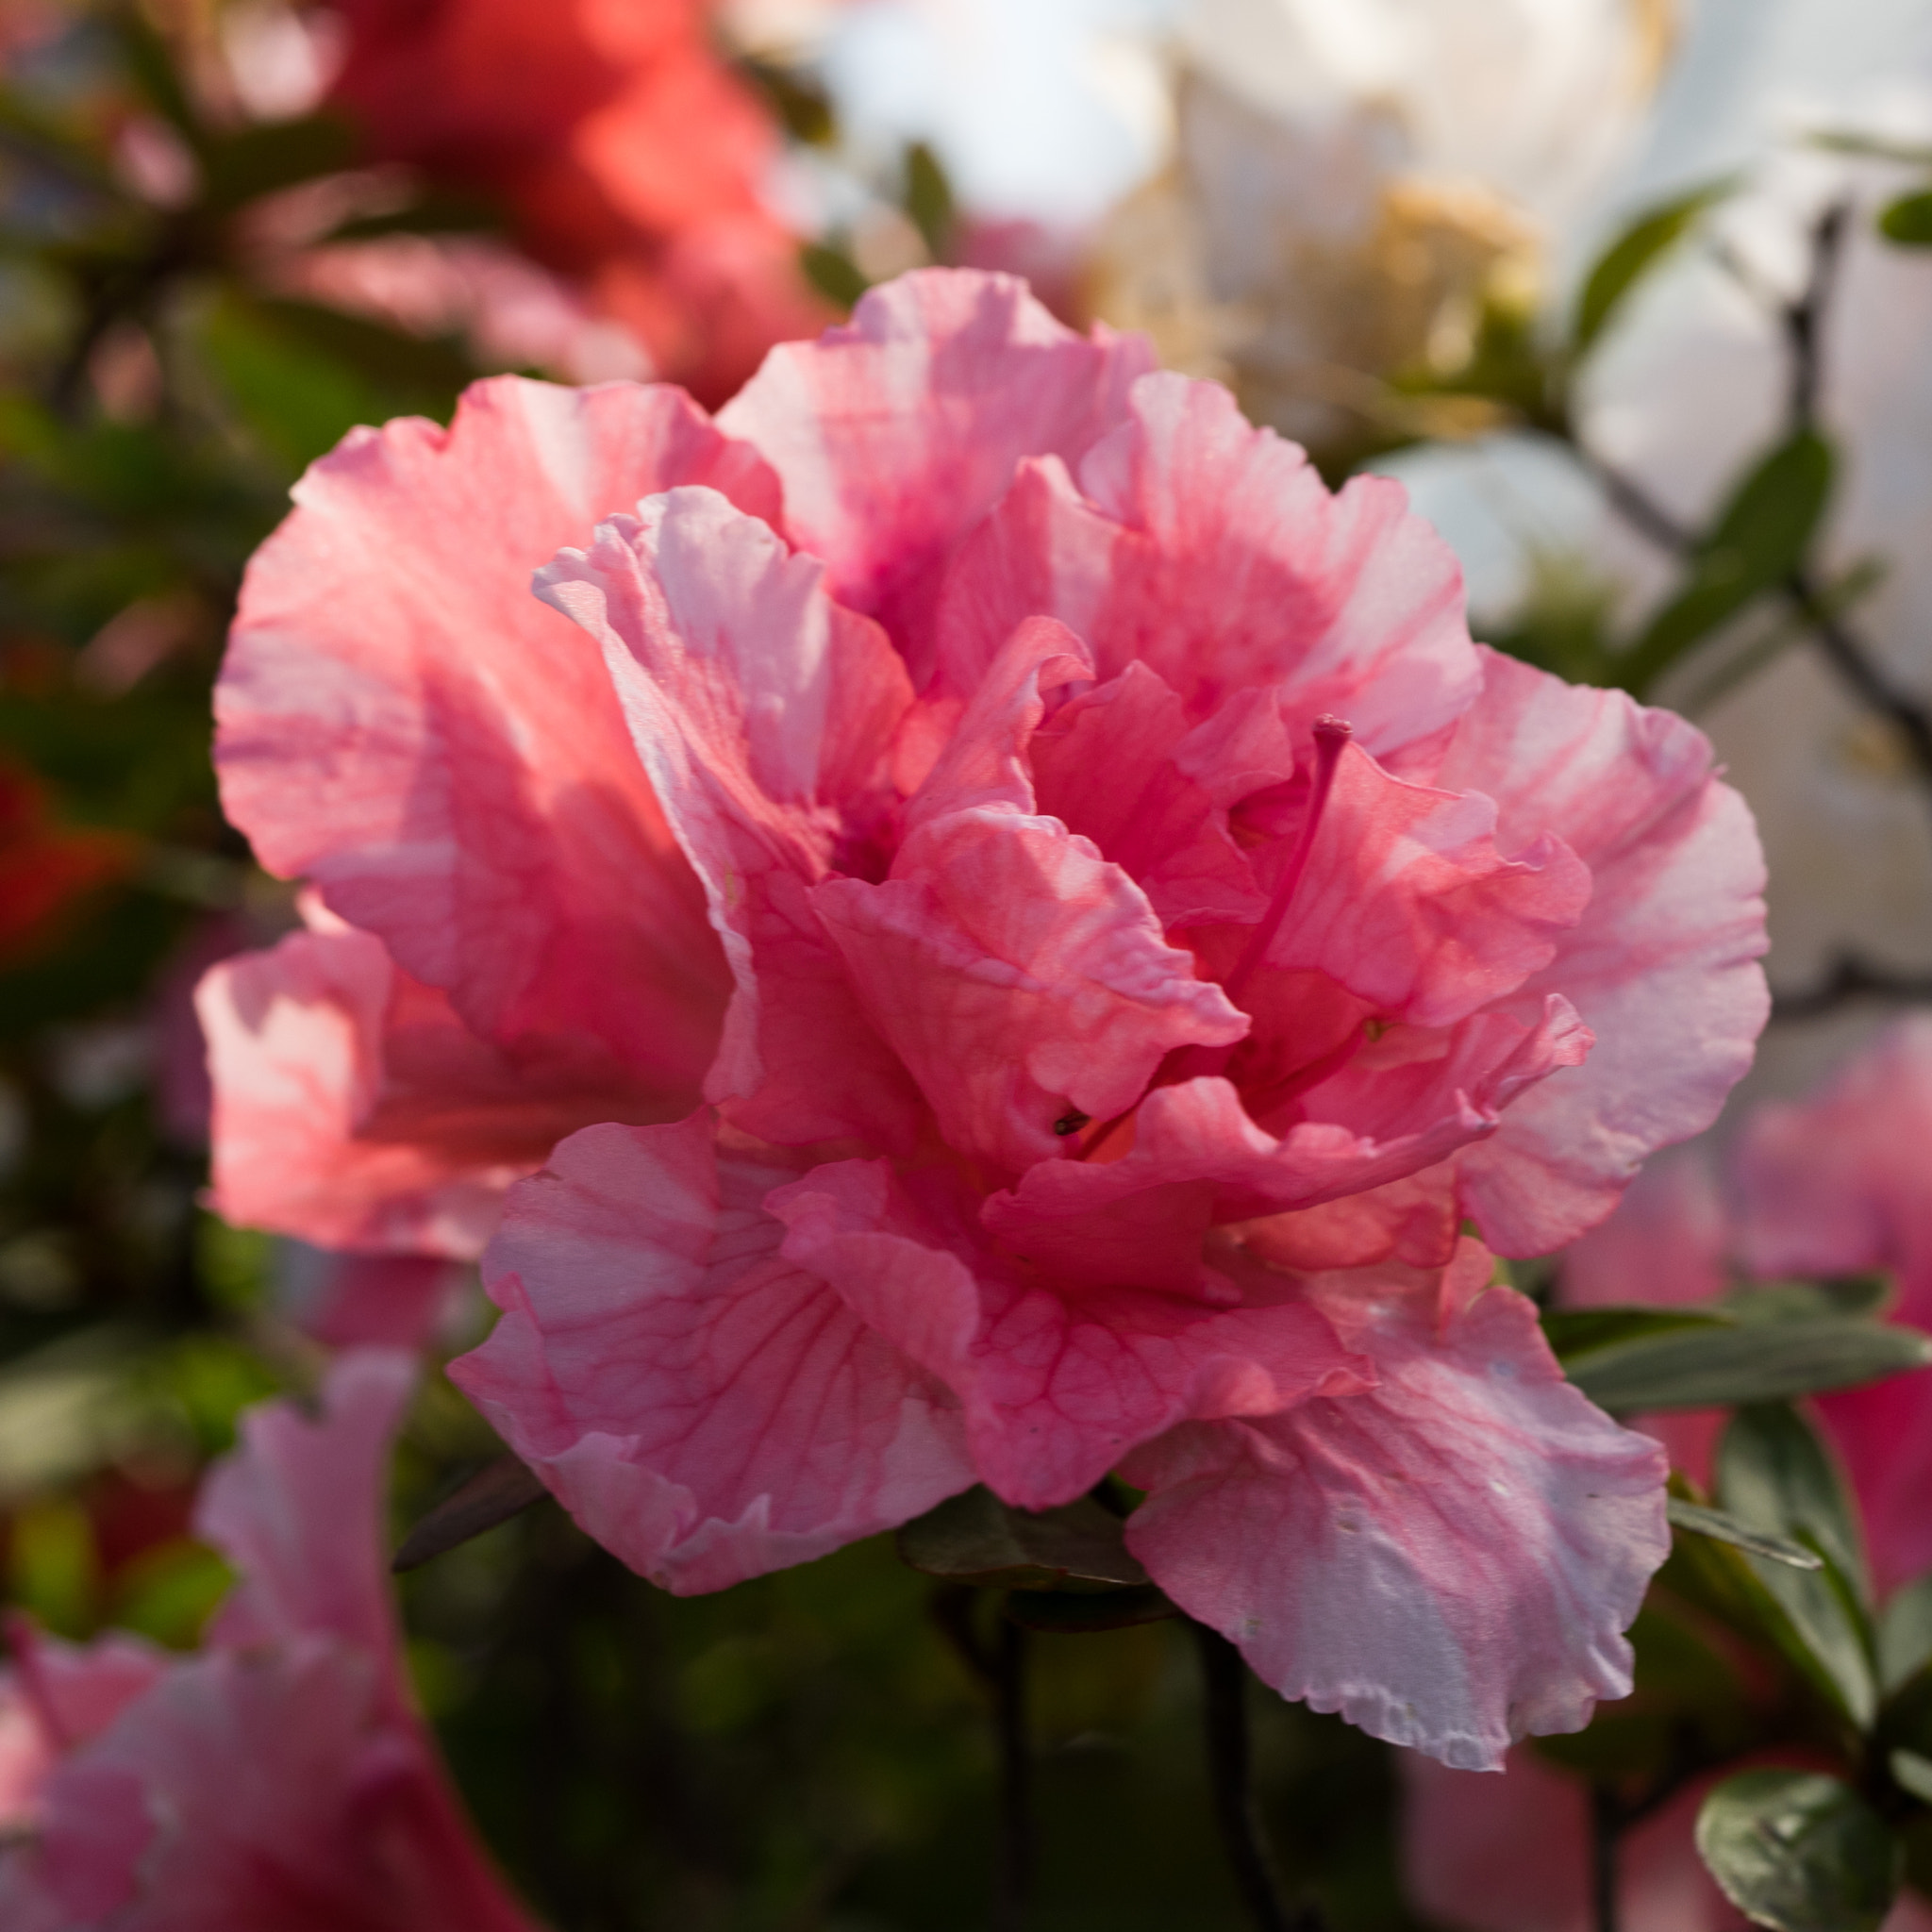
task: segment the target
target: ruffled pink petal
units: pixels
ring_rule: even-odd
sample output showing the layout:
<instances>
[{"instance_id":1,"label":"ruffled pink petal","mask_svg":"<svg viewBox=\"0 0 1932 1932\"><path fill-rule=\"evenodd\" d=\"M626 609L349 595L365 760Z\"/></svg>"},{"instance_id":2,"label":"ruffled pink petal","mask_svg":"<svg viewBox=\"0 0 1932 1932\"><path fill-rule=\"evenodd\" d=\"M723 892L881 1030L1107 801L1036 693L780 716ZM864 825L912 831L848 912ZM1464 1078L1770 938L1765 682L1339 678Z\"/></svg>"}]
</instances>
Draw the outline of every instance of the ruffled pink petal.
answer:
<instances>
[{"instance_id":1,"label":"ruffled pink petal","mask_svg":"<svg viewBox=\"0 0 1932 1932\"><path fill-rule=\"evenodd\" d=\"M1419 1173L1496 1129L1501 1109L1528 1086L1579 1058L1589 1041L1561 1000L1555 1000L1530 1032L1506 1015L1484 1013L1427 1043L1408 1063L1369 1069L1358 1061L1309 1095L1310 1117L1276 1136L1253 1122L1229 1080L1204 1076L1151 1091L1133 1116L1131 1138L1119 1132L1101 1144L1101 1159L1041 1162L1024 1174L1016 1188L989 1197L983 1215L986 1226L1032 1264L1075 1281L1109 1278L1116 1253L1131 1242L1146 1279L1161 1279L1193 1266L1206 1229L1358 1195ZM1385 1215L1405 1223L1417 1208L1413 1188L1386 1205L1374 1221L1355 1218L1363 1244L1342 1250L1350 1265L1395 1251Z\"/></svg>"},{"instance_id":2,"label":"ruffled pink petal","mask_svg":"<svg viewBox=\"0 0 1932 1932\"><path fill-rule=\"evenodd\" d=\"M1499 1766L1507 1743L1527 1734L1581 1729L1598 1699L1625 1696L1632 1683L1625 1629L1668 1549L1662 1452L1649 1440L1618 1427L1566 1382L1542 1339L1531 1303L1495 1288L1457 1309L1459 1260L1442 1299L1403 1286L1401 1275L1332 1277L1319 1297L1347 1342L1374 1362L1377 1386L1337 1400L1314 1399L1274 1416L1181 1428L1130 1458L1123 1473L1149 1494L1127 1526L1128 1545L1184 1610L1228 1635L1267 1684L1387 1739L1469 1770Z\"/></svg>"},{"instance_id":3,"label":"ruffled pink petal","mask_svg":"<svg viewBox=\"0 0 1932 1932\"><path fill-rule=\"evenodd\" d=\"M416 1375L415 1361L402 1351L361 1349L339 1356L321 1391L321 1415L313 1421L291 1403L267 1403L243 1413L238 1451L210 1471L197 1502L194 1530L226 1557L242 1579L222 1607L211 1636L218 1645L286 1644L304 1635L327 1635L352 1646L390 1671L380 1690L399 1712L406 1709L384 1556L385 1506L391 1448Z\"/></svg>"},{"instance_id":4,"label":"ruffled pink petal","mask_svg":"<svg viewBox=\"0 0 1932 1932\"><path fill-rule=\"evenodd\" d=\"M1620 692L1573 687L1519 661L1485 650L1483 696L1465 715L1433 781L1448 790L1481 789L1499 804L1498 841L1506 848L1547 831L1562 839L1591 869L1594 891L1580 924L1559 941L1556 958L1512 998L1511 1011L1554 991L1572 1000L1598 1041L1586 1065L1521 1096L1491 1141L1457 1156L1461 1201L1492 1246L1511 1256L1547 1253L1604 1217L1647 1154L1707 1126L1748 1064L1767 1014L1762 853L1744 801L1716 776L1707 740L1674 714L1641 708Z\"/></svg>"},{"instance_id":5,"label":"ruffled pink petal","mask_svg":"<svg viewBox=\"0 0 1932 1932\"><path fill-rule=\"evenodd\" d=\"M1068 1115L1106 1120L1134 1106L1168 1052L1183 1045L1227 1046L1244 1036L1248 1023L1215 984L1196 978L1191 955L1166 944L1158 918L1135 882L1056 821L997 808L958 812L917 829L895 858L893 878L876 886L843 878L819 886L812 900L843 958L862 1008L919 1083L952 1150L1010 1174L1063 1154Z\"/></svg>"},{"instance_id":6,"label":"ruffled pink petal","mask_svg":"<svg viewBox=\"0 0 1932 1932\"><path fill-rule=\"evenodd\" d=\"M1140 884L1165 929L1229 920L1252 925L1266 912L1267 898L1226 825L1225 808L1253 791L1291 778L1293 755L1271 694L1248 694L1258 701L1233 703L1191 732L1180 699L1153 670L1132 662L1118 676L1068 702L1031 741L1031 766L1038 807L1093 842Z\"/></svg>"},{"instance_id":7,"label":"ruffled pink petal","mask_svg":"<svg viewBox=\"0 0 1932 1932\"><path fill-rule=\"evenodd\" d=\"M766 1207L788 1224L784 1254L824 1278L862 1319L953 1390L962 1404L974 1470L1003 1498L1023 1508L1045 1508L1081 1495L1135 1446L1189 1417L1274 1413L1319 1391L1339 1392L1361 1386L1367 1364L1342 1347L1321 1314L1271 1283L1274 1301L1241 1307L1241 1257L1229 1251L1226 1274L1193 1265L1193 1279L1178 1291L1149 1292L1130 1263L1112 1285L1067 1294L1029 1284L1000 1264L957 1218L916 1202L884 1162L850 1161L821 1167L770 1196Z\"/></svg>"},{"instance_id":8,"label":"ruffled pink petal","mask_svg":"<svg viewBox=\"0 0 1932 1932\"><path fill-rule=\"evenodd\" d=\"M776 514L776 482L754 453L720 435L678 391L625 384L577 391L504 376L467 391L449 431L415 418L354 432L296 486L296 508L252 561L216 700L224 806L272 872L314 878L338 914L379 935L407 973L449 993L458 1013L488 1040L520 1047L572 1041L597 1050L659 1102L656 1116L689 1109L711 1054L727 988L700 892L641 770L596 648L529 597L530 574L610 512L679 482L710 484L756 514Z\"/></svg>"},{"instance_id":9,"label":"ruffled pink petal","mask_svg":"<svg viewBox=\"0 0 1932 1932\"><path fill-rule=\"evenodd\" d=\"M112 1633L81 1646L42 1634L24 1615L9 1613L5 1629L12 1664L0 1673L0 1832L31 1825L39 1816L41 1789L64 1754L84 1744L108 1727L123 1710L159 1681L168 1666L167 1655L141 1639Z\"/></svg>"},{"instance_id":10,"label":"ruffled pink petal","mask_svg":"<svg viewBox=\"0 0 1932 1932\"><path fill-rule=\"evenodd\" d=\"M486 1285L505 1312L489 1340L449 1373L591 1535L653 1581L680 1593L710 1590L814 1557L920 1513L973 1481L957 1410L941 1388L885 1336L865 1324L826 1283L779 1252L786 1228L760 1207L773 1188L795 1178L805 1160L720 1135L704 1112L676 1127L588 1129L558 1147L547 1171L516 1190L486 1262Z\"/></svg>"},{"instance_id":11,"label":"ruffled pink petal","mask_svg":"<svg viewBox=\"0 0 1932 1932\"><path fill-rule=\"evenodd\" d=\"M331 1249L471 1257L482 1251L508 1184L537 1168L557 1140L590 1120L631 1117L650 1104L633 1089L611 1086L608 1063L583 1060L576 1042L545 1041L549 1053L518 1059L478 1039L458 1019L445 996L397 971L374 935L341 926L291 935L268 951L240 955L209 970L196 993L213 1090L213 1203L228 1221L283 1232Z\"/></svg>"},{"instance_id":12,"label":"ruffled pink petal","mask_svg":"<svg viewBox=\"0 0 1932 1932\"><path fill-rule=\"evenodd\" d=\"M845 845L896 805L886 771L891 737L912 696L904 668L882 629L827 597L819 562L789 552L770 529L708 490L675 490L600 526L591 553L566 550L539 575L539 593L599 640L641 761L703 882L736 986L707 1089L748 1131L789 1145L856 1133L894 1147L909 1144L920 1121L917 1091L860 1012L809 901L808 889L836 866L859 870L872 856Z\"/></svg>"},{"instance_id":13,"label":"ruffled pink petal","mask_svg":"<svg viewBox=\"0 0 1932 1932\"><path fill-rule=\"evenodd\" d=\"M1006 499L961 550L944 589L939 628L941 688L968 691L1014 625L1029 614L1054 614L1088 641L1104 678L1138 659L1158 673L1200 719L1241 688L1273 686L1299 736L1324 711L1348 718L1366 749L1399 771L1435 743L1479 690L1480 674L1463 620L1460 573L1450 551L1391 480L1361 476L1332 496L1298 448L1247 424L1221 387L1161 373L1133 385L1126 420L1071 467L1050 461L1026 465Z\"/></svg>"},{"instance_id":14,"label":"ruffled pink petal","mask_svg":"<svg viewBox=\"0 0 1932 1932\"><path fill-rule=\"evenodd\" d=\"M1932 1186L1927 1182L1926 1151L1932 1144L1932 1019L1916 1014L1894 1023L1847 1063L1814 1096L1798 1103L1770 1103L1755 1110L1739 1142L1733 1172L1739 1199L1739 1238L1745 1258L1758 1274L1853 1273L1872 1269L1896 1270L1901 1277L1904 1320L1932 1320Z\"/></svg>"},{"instance_id":15,"label":"ruffled pink petal","mask_svg":"<svg viewBox=\"0 0 1932 1932\"><path fill-rule=\"evenodd\" d=\"M757 446L783 480L785 530L797 546L825 560L832 594L885 622L923 684L930 665L930 609L940 575L956 544L1004 493L1022 457L1052 453L1074 462L1122 418L1127 385L1154 365L1148 343L1097 327L1085 339L1058 323L1016 277L966 271L931 270L904 275L864 295L847 325L814 341L780 344L719 417L720 428ZM994 649L1023 618L1054 607L1040 605L1014 611L992 642Z\"/></svg>"},{"instance_id":16,"label":"ruffled pink petal","mask_svg":"<svg viewBox=\"0 0 1932 1932\"><path fill-rule=\"evenodd\" d=\"M1503 1776L1453 1770L1409 1752L1399 1760L1405 1794L1402 1845L1407 1895L1430 1920L1459 1932L1593 1932L1590 1799L1587 1786L1520 1747L1509 1752ZM1746 1932L1747 1923L1724 1898L1698 1857L1693 1837L1695 1819L1712 1780L1699 1779L1621 1836L1617 1847L1619 1923L1638 1932ZM1885 1932L1906 1932L1889 1919Z\"/></svg>"},{"instance_id":17,"label":"ruffled pink petal","mask_svg":"<svg viewBox=\"0 0 1932 1932\"><path fill-rule=\"evenodd\" d=\"M1387 774L1355 743L1345 746L1288 917L1266 958L1280 972L1321 972L1374 1008L1382 1018L1432 1027L1451 1024L1516 988L1553 958L1591 898L1590 873L1560 840L1545 836L1507 859L1496 849L1494 805L1479 792L1452 793L1405 782ZM1275 849L1283 860L1292 841L1283 839Z\"/></svg>"}]
</instances>

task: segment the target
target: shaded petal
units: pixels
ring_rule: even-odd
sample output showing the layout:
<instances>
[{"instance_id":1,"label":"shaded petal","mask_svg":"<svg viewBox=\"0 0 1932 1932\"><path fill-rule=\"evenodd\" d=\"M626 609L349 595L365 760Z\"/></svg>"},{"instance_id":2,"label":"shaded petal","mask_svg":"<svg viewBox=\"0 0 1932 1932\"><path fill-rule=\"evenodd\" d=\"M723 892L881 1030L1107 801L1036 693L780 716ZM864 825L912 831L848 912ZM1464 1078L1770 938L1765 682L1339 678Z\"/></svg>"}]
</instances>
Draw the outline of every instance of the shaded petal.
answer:
<instances>
[{"instance_id":1,"label":"shaded petal","mask_svg":"<svg viewBox=\"0 0 1932 1932\"><path fill-rule=\"evenodd\" d=\"M1068 1295L1019 1279L975 1241L962 1215L915 1201L884 1162L849 1161L819 1168L771 1196L766 1206L789 1225L784 1253L829 1281L860 1317L954 1390L963 1407L974 1470L1004 1499L1023 1508L1044 1508L1080 1496L1137 1444L1188 1417L1274 1412L1321 1391L1360 1387L1367 1364L1341 1346L1321 1313L1281 1291L1274 1306L1210 1306L1185 1293L1148 1292L1129 1266L1114 1285ZM1197 1258L1191 1291L1237 1303L1242 1290L1225 1275L1206 1283Z\"/></svg>"},{"instance_id":2,"label":"shaded petal","mask_svg":"<svg viewBox=\"0 0 1932 1932\"><path fill-rule=\"evenodd\" d=\"M812 341L780 344L719 419L722 429L757 446L784 482L784 527L794 543L826 561L832 594L885 622L923 685L930 664L930 609L940 574L958 541L1007 491L1019 458L1050 452L1074 461L1121 418L1126 386L1152 366L1152 349L1138 337L1117 337L1100 326L1084 339L1056 321L1014 276L930 269L901 276L861 297L849 324ZM988 648L987 660L1019 621L1048 605L1015 611Z\"/></svg>"},{"instance_id":3,"label":"shaded petal","mask_svg":"<svg viewBox=\"0 0 1932 1932\"><path fill-rule=\"evenodd\" d=\"M786 1228L760 1206L774 1187L795 1178L804 1159L720 1136L709 1114L670 1128L593 1127L562 1143L544 1173L512 1191L503 1228L486 1260L486 1285L505 1312L487 1342L451 1366L450 1374L591 1535L643 1574L679 1594L706 1591L812 1557L918 1514L973 1481L957 1413L944 1392L889 1339L864 1324L825 1282L779 1252Z\"/></svg>"},{"instance_id":4,"label":"shaded petal","mask_svg":"<svg viewBox=\"0 0 1932 1932\"><path fill-rule=\"evenodd\" d=\"M1464 717L1434 779L1448 789L1478 787L1496 798L1504 844L1549 832L1560 837L1590 868L1595 889L1580 924L1558 941L1556 958L1511 999L1512 1012L1554 991L1572 1000L1597 1040L1587 1064L1519 1098L1491 1141L1458 1157L1460 1199L1493 1247L1519 1257L1549 1252L1604 1217L1647 1154L1705 1128L1748 1065L1767 1014L1762 853L1744 800L1717 778L1707 740L1678 717L1638 706L1621 692L1573 687L1517 660L1484 651L1484 694Z\"/></svg>"},{"instance_id":5,"label":"shaded petal","mask_svg":"<svg viewBox=\"0 0 1932 1932\"><path fill-rule=\"evenodd\" d=\"M1182 1428L1129 1459L1124 1474L1149 1495L1127 1525L1128 1545L1181 1607L1232 1639L1262 1679L1284 1694L1464 1769L1495 1768L1512 1739L1583 1727L1596 1700L1628 1694L1631 1653L1621 1633L1636 1614L1650 1576L1668 1552L1662 1451L1646 1439L1618 1427L1567 1383L1541 1338L1533 1305L1512 1291L1493 1288L1457 1310L1452 1291L1439 1320L1430 1296L1378 1287L1371 1278L1329 1277L1347 1307L1324 1300L1347 1341L1371 1357L1380 1380L1364 1393L1309 1401L1275 1416Z\"/></svg>"},{"instance_id":6,"label":"shaded petal","mask_svg":"<svg viewBox=\"0 0 1932 1932\"><path fill-rule=\"evenodd\" d=\"M680 481L711 483L755 512L775 511L775 482L752 452L723 438L679 391L625 384L578 391L502 376L467 391L449 431L415 418L354 432L296 486L296 508L251 562L216 700L224 807L274 873L314 877L338 914L377 934L414 978L447 991L468 1024L506 1045L568 1039L597 1048L677 1111L689 1108L713 1048L726 987L697 883L675 844L634 753L596 649L528 596L530 573L611 511Z\"/></svg>"},{"instance_id":7,"label":"shaded petal","mask_svg":"<svg viewBox=\"0 0 1932 1932\"><path fill-rule=\"evenodd\" d=\"M415 1724L391 1724L369 1657L326 1641L310 1640L280 1650L208 1654L178 1666L92 1748L64 1764L46 1788L46 1821L35 1876L72 1915L57 1924L96 1924L107 1916L126 1932L280 1932L280 1928L355 1927L358 1932L534 1932L471 1839Z\"/></svg>"},{"instance_id":8,"label":"shaded petal","mask_svg":"<svg viewBox=\"0 0 1932 1932\"><path fill-rule=\"evenodd\" d=\"M912 697L904 668L879 626L828 598L818 561L791 553L770 529L708 490L677 490L600 525L591 553L566 550L539 575L539 593L599 640L640 758L703 884L736 986L706 1091L751 1132L790 1145L856 1133L893 1146L908 1144L919 1120L917 1092L860 1012L808 901L808 889L836 865L864 862L845 846L891 811L886 767L891 736Z\"/></svg>"},{"instance_id":9,"label":"shaded petal","mask_svg":"<svg viewBox=\"0 0 1932 1932\"><path fill-rule=\"evenodd\" d=\"M575 1041L545 1041L548 1056L515 1058L475 1037L458 1019L444 995L397 972L373 934L342 928L292 934L266 952L239 955L210 969L195 995L212 1081L213 1201L226 1220L293 1235L330 1249L474 1257L483 1249L509 1182L537 1168L557 1140L588 1120L626 1118L649 1108L633 1089L611 1087L608 1061L582 1062Z\"/></svg>"},{"instance_id":10,"label":"shaded petal","mask_svg":"<svg viewBox=\"0 0 1932 1932\"><path fill-rule=\"evenodd\" d=\"M1481 678L1463 619L1460 572L1446 543L1407 507L1406 491L1388 478L1357 476L1333 497L1298 448L1247 424L1220 386L1164 373L1141 378L1129 392L1128 419L1073 465L1028 464L1005 501L962 548L944 588L939 627L942 687L967 692L1016 622L1036 612L1058 616L1088 641L1104 678L1138 659L1158 673L1200 719L1243 687L1274 686L1298 737L1324 711L1349 718L1366 749L1400 769L1436 741L1475 694Z\"/></svg>"}]
</instances>

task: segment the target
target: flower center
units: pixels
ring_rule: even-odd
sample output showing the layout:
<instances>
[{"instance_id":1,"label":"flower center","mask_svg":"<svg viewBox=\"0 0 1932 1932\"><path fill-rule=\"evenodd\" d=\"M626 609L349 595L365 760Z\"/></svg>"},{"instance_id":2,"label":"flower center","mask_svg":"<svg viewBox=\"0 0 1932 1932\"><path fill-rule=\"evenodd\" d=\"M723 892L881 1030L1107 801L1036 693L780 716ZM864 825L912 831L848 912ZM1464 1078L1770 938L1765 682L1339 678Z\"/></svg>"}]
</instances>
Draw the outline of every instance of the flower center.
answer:
<instances>
[{"instance_id":1,"label":"flower center","mask_svg":"<svg viewBox=\"0 0 1932 1932\"><path fill-rule=\"evenodd\" d=\"M1222 985L1230 1002L1239 1005L1241 993L1261 966L1291 908L1307 869L1344 746L1353 739L1350 722L1324 713L1313 723L1314 755L1307 811L1289 858L1263 915ZM1159 1087L1224 1073L1240 1042L1225 1047L1183 1046L1168 1054L1141 1094ZM1133 1107L1105 1123L1079 1149L1076 1158L1091 1158L1141 1103L1138 1099ZM1066 1124L1079 1118L1071 1114L1056 1125L1056 1132L1078 1131Z\"/></svg>"}]
</instances>

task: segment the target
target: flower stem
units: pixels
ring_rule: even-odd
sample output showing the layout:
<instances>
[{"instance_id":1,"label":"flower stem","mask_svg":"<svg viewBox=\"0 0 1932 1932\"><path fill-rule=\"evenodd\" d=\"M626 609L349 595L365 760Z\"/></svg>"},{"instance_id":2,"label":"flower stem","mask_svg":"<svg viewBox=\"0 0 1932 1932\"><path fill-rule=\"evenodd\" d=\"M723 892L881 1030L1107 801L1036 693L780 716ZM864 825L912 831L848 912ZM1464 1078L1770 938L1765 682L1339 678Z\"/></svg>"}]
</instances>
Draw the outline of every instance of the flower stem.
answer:
<instances>
[{"instance_id":1,"label":"flower stem","mask_svg":"<svg viewBox=\"0 0 1932 1932\"><path fill-rule=\"evenodd\" d=\"M1591 1890L1593 1932L1618 1932L1617 1851L1620 1835L1625 1821L1624 1811L1613 1792L1597 1787L1591 1793Z\"/></svg>"},{"instance_id":2,"label":"flower stem","mask_svg":"<svg viewBox=\"0 0 1932 1932\"><path fill-rule=\"evenodd\" d=\"M1237 1648L1219 1633L1191 1619L1190 1627L1201 1657L1208 1765L1216 1818L1240 1895L1257 1932L1322 1932L1322 1917L1311 1905L1291 1914L1282 1900L1279 1881L1261 1832L1250 1778L1250 1751L1245 1701L1248 1670Z\"/></svg>"}]
</instances>

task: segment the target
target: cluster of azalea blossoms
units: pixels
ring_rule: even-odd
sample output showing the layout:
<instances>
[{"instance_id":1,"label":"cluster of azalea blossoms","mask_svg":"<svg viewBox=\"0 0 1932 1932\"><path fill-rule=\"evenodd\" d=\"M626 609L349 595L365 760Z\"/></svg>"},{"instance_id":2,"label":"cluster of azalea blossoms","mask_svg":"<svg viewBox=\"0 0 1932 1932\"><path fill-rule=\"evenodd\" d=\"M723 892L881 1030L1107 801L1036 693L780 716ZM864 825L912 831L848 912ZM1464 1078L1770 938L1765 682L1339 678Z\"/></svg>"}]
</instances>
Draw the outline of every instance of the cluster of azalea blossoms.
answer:
<instances>
[{"instance_id":1,"label":"cluster of azalea blossoms","mask_svg":"<svg viewBox=\"0 0 1932 1932\"><path fill-rule=\"evenodd\" d=\"M507 377L472 390L448 432L413 420L355 434L313 471L251 570L217 702L225 805L270 869L309 881L308 930L213 972L200 999L215 1083L215 1197L224 1213L344 1249L477 1254L501 1321L451 1373L592 1536L673 1591L712 1590L902 1522L978 1480L1025 1509L1068 1502L1115 1471L1143 1494L1125 1536L1156 1581L1283 1691L1460 1765L1493 1765L1514 1736L1575 1726L1629 1682L1623 1631L1665 1548L1661 1454L1564 1383L1525 1299L1492 1285L1490 1253L1541 1254L1604 1216L1646 1154L1709 1123L1763 1024L1761 862L1748 816L1690 726L1474 647L1453 558L1384 478L1329 492L1297 449L1246 425L1219 387L1153 371L1135 339L1071 334L1006 278L932 271L871 293L844 330L778 350L714 423L671 388L558 390Z\"/></svg>"},{"instance_id":2,"label":"cluster of azalea blossoms","mask_svg":"<svg viewBox=\"0 0 1932 1932\"><path fill-rule=\"evenodd\" d=\"M391 1444L416 1367L403 1353L359 1349L336 1361L312 1419L289 1401L265 1404L243 1418L242 1446L206 1477L196 1515L196 1533L226 1556L239 1576L201 1651L184 1658L119 1634L78 1647L43 1636L16 1617L7 1632L13 1661L0 1675L0 1914L9 1932L535 1932L470 1834L408 1689L384 1571L382 1504Z\"/></svg>"}]
</instances>

